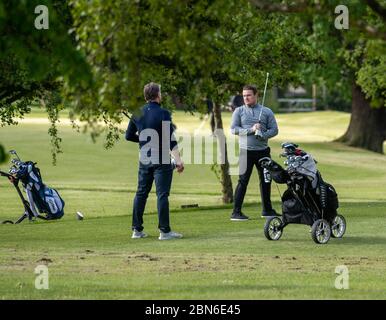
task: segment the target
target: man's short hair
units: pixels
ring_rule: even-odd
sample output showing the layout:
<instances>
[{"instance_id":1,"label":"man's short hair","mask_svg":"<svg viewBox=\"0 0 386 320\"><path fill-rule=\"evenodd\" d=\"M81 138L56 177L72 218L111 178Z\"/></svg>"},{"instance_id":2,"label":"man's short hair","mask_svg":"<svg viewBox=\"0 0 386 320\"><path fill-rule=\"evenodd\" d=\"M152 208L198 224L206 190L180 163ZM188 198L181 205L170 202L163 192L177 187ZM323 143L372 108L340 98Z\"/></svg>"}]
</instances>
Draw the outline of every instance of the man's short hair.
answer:
<instances>
[{"instance_id":1,"label":"man's short hair","mask_svg":"<svg viewBox=\"0 0 386 320\"><path fill-rule=\"evenodd\" d=\"M150 82L144 86L144 97L146 101L151 101L155 100L158 96L160 92L161 87L159 84L152 82Z\"/></svg>"},{"instance_id":2,"label":"man's short hair","mask_svg":"<svg viewBox=\"0 0 386 320\"><path fill-rule=\"evenodd\" d=\"M253 85L245 85L243 88L243 90L252 90L254 94L255 95L256 95L258 91L257 92L257 87Z\"/></svg>"}]
</instances>

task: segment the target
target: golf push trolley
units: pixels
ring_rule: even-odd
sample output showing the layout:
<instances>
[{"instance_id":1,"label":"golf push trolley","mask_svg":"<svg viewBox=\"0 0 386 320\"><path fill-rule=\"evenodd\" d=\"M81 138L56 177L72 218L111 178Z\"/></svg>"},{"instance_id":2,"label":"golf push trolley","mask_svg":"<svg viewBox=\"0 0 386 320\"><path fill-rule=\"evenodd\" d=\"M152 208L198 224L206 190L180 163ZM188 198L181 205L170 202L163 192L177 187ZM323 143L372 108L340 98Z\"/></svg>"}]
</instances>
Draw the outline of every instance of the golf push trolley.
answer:
<instances>
[{"instance_id":1,"label":"golf push trolley","mask_svg":"<svg viewBox=\"0 0 386 320\"><path fill-rule=\"evenodd\" d=\"M287 184L287 189L281 197L282 203L282 216L268 218L264 227L265 237L269 240L279 240L283 233L284 228L290 224L303 224L311 226L311 236L314 241L319 244L324 244L328 242L331 237L338 238L342 238L346 230L346 222L344 217L337 212L339 205L337 193L332 185L325 182L316 167L316 162L311 155L298 148L294 143L287 142L282 144L283 153L279 156L286 158L285 163L286 167L284 170L278 163L267 157L261 159L260 164L271 177L273 181L279 184Z\"/></svg>"}]
</instances>

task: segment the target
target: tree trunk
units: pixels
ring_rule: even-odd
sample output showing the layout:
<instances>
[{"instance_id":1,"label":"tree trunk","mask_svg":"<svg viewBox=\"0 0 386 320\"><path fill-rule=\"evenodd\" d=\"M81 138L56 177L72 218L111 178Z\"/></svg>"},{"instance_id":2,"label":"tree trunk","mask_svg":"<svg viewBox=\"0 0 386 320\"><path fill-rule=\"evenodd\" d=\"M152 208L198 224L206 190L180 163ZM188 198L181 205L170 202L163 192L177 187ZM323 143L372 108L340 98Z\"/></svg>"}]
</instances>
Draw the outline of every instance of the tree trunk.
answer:
<instances>
[{"instance_id":1,"label":"tree trunk","mask_svg":"<svg viewBox=\"0 0 386 320\"><path fill-rule=\"evenodd\" d=\"M316 111L317 109L317 97L316 88L316 84L312 84L312 111Z\"/></svg>"},{"instance_id":2,"label":"tree trunk","mask_svg":"<svg viewBox=\"0 0 386 320\"><path fill-rule=\"evenodd\" d=\"M218 148L220 151L221 162L220 167L221 174L220 175L220 180L222 187L222 199L225 204L233 202L233 190L231 177L229 173L229 163L228 159L226 138L224 133L221 112L220 106L213 102L213 110L215 121L216 128L215 132L217 139L219 145L225 146L225 148Z\"/></svg>"},{"instance_id":3,"label":"tree trunk","mask_svg":"<svg viewBox=\"0 0 386 320\"><path fill-rule=\"evenodd\" d=\"M0 164L4 162L5 162L5 161L7 158L7 154L6 154L4 149L2 145L0 143Z\"/></svg>"},{"instance_id":4,"label":"tree trunk","mask_svg":"<svg viewBox=\"0 0 386 320\"><path fill-rule=\"evenodd\" d=\"M352 112L349 126L345 134L337 140L350 146L362 148L379 153L383 153L383 143L386 139L386 109L384 106L380 108L372 108L370 105L370 101L366 99L364 94L359 86L354 83L352 89Z\"/></svg>"}]
</instances>

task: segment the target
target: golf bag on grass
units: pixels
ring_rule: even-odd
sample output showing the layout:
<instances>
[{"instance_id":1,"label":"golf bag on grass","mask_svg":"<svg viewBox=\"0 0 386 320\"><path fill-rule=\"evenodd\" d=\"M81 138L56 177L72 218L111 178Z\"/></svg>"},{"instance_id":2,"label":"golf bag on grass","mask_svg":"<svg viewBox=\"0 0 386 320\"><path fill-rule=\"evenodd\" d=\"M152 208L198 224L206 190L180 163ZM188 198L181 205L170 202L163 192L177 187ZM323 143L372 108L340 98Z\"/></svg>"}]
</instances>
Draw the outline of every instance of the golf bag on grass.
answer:
<instances>
[{"instance_id":1,"label":"golf bag on grass","mask_svg":"<svg viewBox=\"0 0 386 320\"><path fill-rule=\"evenodd\" d=\"M1 176L6 176L15 187L24 205L24 213L15 223L19 223L27 218L31 221L34 217L46 220L51 220L60 219L64 214L64 207L65 203L56 190L45 185L43 182L39 168L36 167L36 163L30 161L24 162L19 159L12 159L12 165L8 173L0 171ZM19 188L19 182L20 180L26 193L28 201L24 199L24 197ZM13 223L12 221L5 221L2 223ZM17 155L15 151L11 151L11 153Z\"/></svg>"}]
</instances>

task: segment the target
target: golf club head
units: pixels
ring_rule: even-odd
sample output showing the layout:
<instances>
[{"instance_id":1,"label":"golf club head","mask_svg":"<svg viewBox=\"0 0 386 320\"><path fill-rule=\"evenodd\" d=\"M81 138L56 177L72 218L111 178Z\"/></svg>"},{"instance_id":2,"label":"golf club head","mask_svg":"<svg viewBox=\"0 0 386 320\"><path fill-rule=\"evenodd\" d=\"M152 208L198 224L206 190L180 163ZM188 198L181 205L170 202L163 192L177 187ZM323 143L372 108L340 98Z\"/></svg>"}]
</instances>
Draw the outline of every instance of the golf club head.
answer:
<instances>
[{"instance_id":1,"label":"golf club head","mask_svg":"<svg viewBox=\"0 0 386 320\"><path fill-rule=\"evenodd\" d=\"M14 150L10 150L9 153L17 157L18 159L19 161L20 159L16 151Z\"/></svg>"},{"instance_id":2,"label":"golf club head","mask_svg":"<svg viewBox=\"0 0 386 320\"><path fill-rule=\"evenodd\" d=\"M11 163L17 166L20 166L22 163L23 162L18 159L13 159L12 158Z\"/></svg>"},{"instance_id":3,"label":"golf club head","mask_svg":"<svg viewBox=\"0 0 386 320\"><path fill-rule=\"evenodd\" d=\"M84 219L84 215L79 211L77 211L76 214L77 220L83 220Z\"/></svg>"},{"instance_id":4,"label":"golf club head","mask_svg":"<svg viewBox=\"0 0 386 320\"><path fill-rule=\"evenodd\" d=\"M297 144L290 142L284 142L283 144L282 142L281 148L282 148L284 152L281 154L279 155L282 157L287 157L295 154L296 150L298 146Z\"/></svg>"},{"instance_id":5,"label":"golf club head","mask_svg":"<svg viewBox=\"0 0 386 320\"><path fill-rule=\"evenodd\" d=\"M18 170L16 166L13 165L9 170L9 174L14 175L17 171Z\"/></svg>"}]
</instances>

